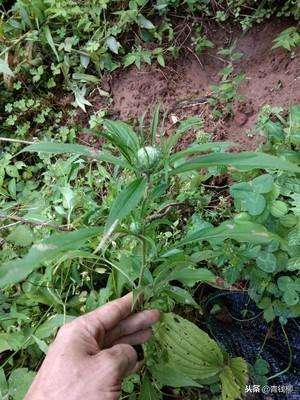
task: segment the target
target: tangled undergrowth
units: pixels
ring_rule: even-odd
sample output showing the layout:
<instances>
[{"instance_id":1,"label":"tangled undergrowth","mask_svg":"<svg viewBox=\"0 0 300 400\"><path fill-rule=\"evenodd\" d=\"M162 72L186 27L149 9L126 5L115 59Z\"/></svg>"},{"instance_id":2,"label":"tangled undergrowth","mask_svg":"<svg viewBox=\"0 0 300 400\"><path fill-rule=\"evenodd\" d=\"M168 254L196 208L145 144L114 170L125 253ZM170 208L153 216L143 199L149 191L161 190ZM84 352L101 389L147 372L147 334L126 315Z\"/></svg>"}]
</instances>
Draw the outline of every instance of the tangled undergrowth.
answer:
<instances>
[{"instance_id":1,"label":"tangled undergrowth","mask_svg":"<svg viewBox=\"0 0 300 400\"><path fill-rule=\"evenodd\" d=\"M283 330L287 321L300 316L300 166L299 154L300 132L300 104L282 108L262 107L256 129L265 136L265 144L256 152L231 153L232 143L211 141L203 131L202 119L190 117L174 124L171 133L165 134L163 112L157 106L150 123L130 124L109 119L105 111L90 116L88 129L83 132L102 148L77 145L77 137L82 130L75 106L84 110L90 106L88 96L96 88L105 99L110 95L97 86L104 74L135 64L158 62L163 68L169 57L176 57L182 49L178 22L184 14L193 32L191 42L196 55L214 46L205 33L205 22L238 23L244 30L273 16L300 18L298 1L254 1L220 1L134 0L125 3L100 0L84 3L73 1L18 1L13 4L5 1L1 3L0 36L0 90L1 157L0 162L0 308L0 351L1 355L0 392L3 399L22 399L57 329L65 322L131 290L137 296L143 292L143 307L157 307L165 313L150 343L144 346L145 362L141 371L126 380L123 386L123 399L162 399L165 387L174 388L173 395L192 399L200 393L203 398L232 400L243 397L247 380L264 379L268 369L261 358L251 367L240 357L232 357L203 330L175 313L190 319L190 311L203 316L203 300L197 293L199 285L215 290L247 291L267 322L278 321ZM228 58L219 84L213 87L209 102L213 118L232 117L232 104L243 76L234 74L233 62L239 55L232 47L220 50L220 55ZM293 52L299 42L299 28L294 26L280 34L274 44ZM179 149L177 143L192 130L197 140L185 149Z\"/></svg>"}]
</instances>

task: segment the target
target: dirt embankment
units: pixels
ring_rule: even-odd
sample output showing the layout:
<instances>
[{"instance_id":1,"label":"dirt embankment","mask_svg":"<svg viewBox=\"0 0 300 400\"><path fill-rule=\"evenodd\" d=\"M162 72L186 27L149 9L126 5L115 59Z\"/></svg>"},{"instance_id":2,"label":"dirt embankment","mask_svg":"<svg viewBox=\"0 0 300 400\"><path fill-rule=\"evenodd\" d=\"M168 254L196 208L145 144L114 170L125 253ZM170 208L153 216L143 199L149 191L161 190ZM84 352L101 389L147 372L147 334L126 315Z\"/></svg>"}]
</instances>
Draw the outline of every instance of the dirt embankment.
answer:
<instances>
[{"instance_id":1,"label":"dirt embankment","mask_svg":"<svg viewBox=\"0 0 300 400\"><path fill-rule=\"evenodd\" d=\"M245 34L235 28L231 30L227 27L218 26L207 30L207 35L215 45L214 49L205 53L199 58L192 52L190 47L176 60L169 62L164 69L156 64L142 66L140 70L135 67L118 71L110 77L109 82L103 83L103 89L110 91L113 101L110 107L110 111L114 117L119 118L126 121L139 116L146 112L151 112L158 101L162 104L163 109L170 112L178 102L187 99L197 99L207 96L211 91L211 84L218 83L220 78L218 73L225 65L216 52L221 48L226 48L236 40L236 50L242 53L243 57L238 61L234 63L236 73L244 73L246 77L239 89L239 94L243 95L243 100L234 104L234 117L217 120L213 120L208 103L202 103L174 111L175 116L179 118L189 115L198 115L204 119L206 131L212 133L214 138L231 141L241 144L243 148L252 149L256 147L260 139L254 132L257 115L262 106L266 104L287 107L292 104L300 101L300 52L298 48L294 57L282 48L272 50L273 40L282 30L291 25L289 21L274 20L262 25L256 26ZM93 112L102 107L104 100L92 96ZM193 138L187 138L188 143Z\"/></svg>"}]
</instances>

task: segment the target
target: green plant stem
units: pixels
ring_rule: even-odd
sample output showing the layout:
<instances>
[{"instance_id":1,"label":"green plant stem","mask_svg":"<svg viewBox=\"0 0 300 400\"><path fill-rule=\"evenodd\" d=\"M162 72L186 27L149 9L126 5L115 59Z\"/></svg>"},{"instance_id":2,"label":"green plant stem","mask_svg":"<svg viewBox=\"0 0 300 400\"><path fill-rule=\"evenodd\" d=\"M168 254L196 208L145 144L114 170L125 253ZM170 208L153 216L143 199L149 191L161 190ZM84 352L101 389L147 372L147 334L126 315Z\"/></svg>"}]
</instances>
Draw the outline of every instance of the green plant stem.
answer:
<instances>
[{"instance_id":1,"label":"green plant stem","mask_svg":"<svg viewBox=\"0 0 300 400\"><path fill-rule=\"evenodd\" d=\"M142 264L140 273L138 283L138 288L142 287L141 286L144 273L146 265L146 247L145 240L142 240Z\"/></svg>"},{"instance_id":2,"label":"green plant stem","mask_svg":"<svg viewBox=\"0 0 300 400\"><path fill-rule=\"evenodd\" d=\"M17 139L2 137L0 137L0 141L3 141L15 143L29 144L31 144L29 145L34 144L34 142L26 141Z\"/></svg>"},{"instance_id":3,"label":"green plant stem","mask_svg":"<svg viewBox=\"0 0 300 400\"><path fill-rule=\"evenodd\" d=\"M288 372L291 367L292 363L292 355L293 357L292 351L288 337L284 328L282 324L281 326L282 330L285 337L289 352L289 362L287 367L283 370L269 377L268 376L268 381L272 379L274 379L282 375L287 372Z\"/></svg>"}]
</instances>

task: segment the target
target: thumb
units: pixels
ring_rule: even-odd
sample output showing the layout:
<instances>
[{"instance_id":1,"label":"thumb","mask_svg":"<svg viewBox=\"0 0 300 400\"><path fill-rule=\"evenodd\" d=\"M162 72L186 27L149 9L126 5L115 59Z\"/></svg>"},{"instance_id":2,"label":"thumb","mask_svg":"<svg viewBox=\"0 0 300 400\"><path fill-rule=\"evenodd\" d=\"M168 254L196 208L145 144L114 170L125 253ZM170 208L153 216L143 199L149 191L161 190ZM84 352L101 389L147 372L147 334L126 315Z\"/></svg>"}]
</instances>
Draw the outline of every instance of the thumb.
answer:
<instances>
[{"instance_id":1,"label":"thumb","mask_svg":"<svg viewBox=\"0 0 300 400\"><path fill-rule=\"evenodd\" d=\"M109 381L108 384L115 385L119 383L128 375L136 371L138 368L137 354L133 347L127 344L117 344L109 348L101 351L98 355L98 361L101 365L101 369L104 368Z\"/></svg>"}]
</instances>

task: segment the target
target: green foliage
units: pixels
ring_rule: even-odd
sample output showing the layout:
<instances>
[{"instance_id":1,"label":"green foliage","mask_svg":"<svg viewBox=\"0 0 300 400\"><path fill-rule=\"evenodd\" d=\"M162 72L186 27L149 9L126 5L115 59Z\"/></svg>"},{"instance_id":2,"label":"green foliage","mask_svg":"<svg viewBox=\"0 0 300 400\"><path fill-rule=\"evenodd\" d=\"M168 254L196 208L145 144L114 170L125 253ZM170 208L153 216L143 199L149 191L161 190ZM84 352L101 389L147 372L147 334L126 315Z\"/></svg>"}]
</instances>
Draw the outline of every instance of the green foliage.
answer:
<instances>
[{"instance_id":1,"label":"green foliage","mask_svg":"<svg viewBox=\"0 0 300 400\"><path fill-rule=\"evenodd\" d=\"M164 314L155 332L155 337L161 347L165 360L163 365L154 367L154 375L161 385L166 384L165 377L170 385L170 379L164 374L165 369L180 372L179 383L184 379L194 380L192 386L199 384L208 382L212 383L221 382L221 392L222 399L233 400L241 397L247 382L247 364L242 358L229 358L227 354L224 354L219 345L195 325L175 314L169 313ZM173 375L173 381L171 386L177 387L178 383ZM161 375L157 372L161 369Z\"/></svg>"},{"instance_id":2,"label":"green foliage","mask_svg":"<svg viewBox=\"0 0 300 400\"><path fill-rule=\"evenodd\" d=\"M242 57L242 53L236 52L235 49L236 44L235 42L228 48L219 50L218 53L222 58L225 65L218 73L220 77L220 83L211 85L211 94L208 102L212 105L213 109L212 113L215 118L225 118L233 115L233 102L237 100L241 100L241 96L237 92L238 89L245 76L242 74L235 75L233 62L238 60Z\"/></svg>"},{"instance_id":3,"label":"green foliage","mask_svg":"<svg viewBox=\"0 0 300 400\"><path fill-rule=\"evenodd\" d=\"M91 104L86 98L88 86L99 82L104 71L111 72L122 65L127 67L133 64L140 68L141 64L156 61L164 67L166 55L176 53L174 38L175 24L170 17L173 12L184 10L192 19L194 15L201 17L214 18L221 23L231 18L239 22L247 30L254 22L258 23L274 15L300 17L296 0L290 0L279 5L275 0L257 1L255 6L248 0L223 0L215 4L205 0L200 2L189 0L182 2L173 0L150 2L146 0L133 0L127 3L95 0L91 3L79 3L73 0L65 0L61 2L37 0L33 3L26 0L17 0L10 10L3 7L0 28L0 73L4 74L6 85L19 89L23 86L31 86L43 89L60 87L63 80L67 89L73 92L76 105L84 109ZM212 42L203 34L200 24L193 35L194 48L197 53L213 46ZM295 39L295 32L290 31L282 41L292 46ZM156 43L153 50L146 49L145 45L150 42ZM20 77L19 81L14 81L15 77Z\"/></svg>"},{"instance_id":4,"label":"green foliage","mask_svg":"<svg viewBox=\"0 0 300 400\"><path fill-rule=\"evenodd\" d=\"M280 47L282 47L288 51L292 51L294 47L296 47L300 45L300 33L298 27L290 27L281 32L274 40L275 44L274 43L273 49Z\"/></svg>"},{"instance_id":5,"label":"green foliage","mask_svg":"<svg viewBox=\"0 0 300 400\"><path fill-rule=\"evenodd\" d=\"M157 108L147 131L139 136L129 124L104 119L96 132L105 139L101 151L85 146L70 143L42 142L15 148L15 159L7 152L2 159L2 189L3 193L1 218L4 222L5 242L1 256L0 284L3 289L5 318L1 323L0 345L3 351L14 350L22 359L25 366L37 365L56 329L64 322L130 290L144 295L144 307L157 307L169 314L175 306L190 307L202 313L201 305L193 295L195 285L201 282L217 287L220 277L229 285L247 279L251 297L262 310L267 322L279 317L281 323L299 315L299 228L299 159L296 152L299 122L299 106L292 106L288 118L281 117L280 110L264 109L257 125L269 137L264 151L235 153L227 152L230 143L194 143L184 150L174 150L182 134L200 122L193 118L181 123L170 137L160 134L159 109ZM167 330L157 343L146 345L148 375L142 382L141 392L144 398L160 398L160 388L165 384L175 387L197 387L208 385L222 391L223 398L238 398L245 383L244 360L228 358L214 341L196 327L183 322L179 330ZM225 204L222 212L213 217L208 211L213 189L206 189L206 182L219 173L229 173L235 181L229 190L235 204ZM192 368L180 355L185 345L185 329L196 337L195 342L204 341L198 352L193 346ZM36 157L32 173L25 182L21 175L27 169L28 155ZM155 361L161 347L173 340L165 349L169 361L162 365ZM161 326L177 325L181 317L166 316ZM9 224L10 218L14 221L15 213L17 226ZM26 350L25 360L19 349ZM176 344L177 352L168 350Z\"/></svg>"},{"instance_id":6,"label":"green foliage","mask_svg":"<svg viewBox=\"0 0 300 400\"><path fill-rule=\"evenodd\" d=\"M22 400L25 396L32 381L33 381L35 375L36 374L26 368L18 368L11 372L7 382L6 381L5 376L3 376L3 381L0 377L0 393L3 399L8 398L14 400Z\"/></svg>"},{"instance_id":7,"label":"green foliage","mask_svg":"<svg viewBox=\"0 0 300 400\"><path fill-rule=\"evenodd\" d=\"M0 15L1 133L0 168L0 308L0 349L3 359L0 375L0 397L19 400L23 397L58 328L66 322L132 290L137 294L143 292L144 308L157 307L166 313L156 335L157 340L145 346L146 364L140 375L136 374L124 382L123 389L129 399L135 399L138 390L142 399L162 399L161 388L166 385L182 390L210 391L227 400L240 397L246 382L246 364L241 358L231 358L204 332L172 312L174 308L190 315L204 312L195 288L201 283L218 289L220 279L225 286L247 281L249 294L269 322L278 317L282 324L300 315L299 252L300 183L299 179L300 105L292 105L287 118L280 108L263 107L256 129L266 136L266 145L257 152L230 153L231 142L210 142L204 134L186 149L177 151L177 144L185 133L203 127L203 121L195 116L183 120L166 136L157 106L149 126L143 121L140 132L132 125L109 119L106 106L90 117L85 124L91 129L83 131L71 104L85 111L91 105L89 96L96 85L99 94L110 104L109 93L101 89L102 76L121 67L140 66L156 62L163 68L168 57L175 57L183 47L178 39L178 21L173 15L185 15L188 23L196 27L191 33L191 43L197 55L214 46L205 33L201 20L209 19L238 22L244 30L275 15L299 18L297 0L278 2L271 0L258 2L224 0L217 2L186 0L112 2L108 0L86 2L17 0L13 6L3 2ZM215 118L226 118L232 115L233 103L238 97L238 88L244 77L236 74L233 63L241 57L234 44L218 53L225 66L220 72L220 82L212 87L209 101ZM298 43L298 28L289 28L276 39L274 47L282 46L292 51ZM228 176L233 183L225 196L219 194L211 181L218 175ZM250 372L260 383L265 381L268 370L259 359ZM90 145L77 144L80 133L88 135ZM186 340L185 332L194 340L193 344ZM182 357L185 346L189 357ZM218 197L218 207L212 206Z\"/></svg>"}]
</instances>

